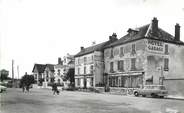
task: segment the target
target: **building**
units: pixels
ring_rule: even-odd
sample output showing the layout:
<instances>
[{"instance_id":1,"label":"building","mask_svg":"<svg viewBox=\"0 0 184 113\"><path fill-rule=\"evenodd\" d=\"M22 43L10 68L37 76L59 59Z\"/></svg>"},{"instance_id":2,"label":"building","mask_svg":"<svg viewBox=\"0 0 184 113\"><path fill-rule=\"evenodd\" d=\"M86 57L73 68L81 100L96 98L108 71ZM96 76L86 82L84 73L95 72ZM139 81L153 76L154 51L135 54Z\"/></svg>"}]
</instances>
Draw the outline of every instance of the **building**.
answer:
<instances>
[{"instance_id":1,"label":"building","mask_svg":"<svg viewBox=\"0 0 184 113\"><path fill-rule=\"evenodd\" d=\"M104 81L111 87L137 88L143 85L148 84L163 84L164 81L168 79L175 79L180 80L184 78L184 62L183 58L184 54L184 43L180 39L180 28L179 24L176 24L175 29L175 36L173 36L162 29L158 27L158 22L157 18L153 18L151 23L135 29L128 29L127 34L118 40L111 44L106 46L104 52L104 56L105 68L104 72L106 76L104 77ZM171 84L175 84L178 82L169 82L167 86L169 88ZM184 79L180 84L184 85Z\"/></svg>"},{"instance_id":2,"label":"building","mask_svg":"<svg viewBox=\"0 0 184 113\"><path fill-rule=\"evenodd\" d=\"M80 52L75 55L75 87L85 88L94 87L99 85L103 83L103 76L104 68L104 64L103 59L104 61L103 54L104 46L105 46L117 40L117 36L115 33L111 36L110 36L108 41L95 45L85 48L83 47L82 46Z\"/></svg>"},{"instance_id":3,"label":"building","mask_svg":"<svg viewBox=\"0 0 184 113\"><path fill-rule=\"evenodd\" d=\"M54 81L54 66L56 65L52 64L46 64L44 72L45 77L44 75L44 81L49 83L53 83Z\"/></svg>"},{"instance_id":4,"label":"building","mask_svg":"<svg viewBox=\"0 0 184 113\"><path fill-rule=\"evenodd\" d=\"M34 64L34 66L32 72L36 81L37 85L42 86L44 79L44 72L46 65L44 64Z\"/></svg>"},{"instance_id":5,"label":"building","mask_svg":"<svg viewBox=\"0 0 184 113\"><path fill-rule=\"evenodd\" d=\"M62 84L63 83L64 73L64 67L63 62L60 57L59 59L58 57L58 65L57 63L54 67L55 73L54 71L55 75L54 73L55 80L54 78L55 82Z\"/></svg>"},{"instance_id":6,"label":"building","mask_svg":"<svg viewBox=\"0 0 184 113\"><path fill-rule=\"evenodd\" d=\"M48 83L52 83L54 80L54 65L52 64L35 64L32 71L33 74L38 86L40 86L47 87Z\"/></svg>"}]
</instances>

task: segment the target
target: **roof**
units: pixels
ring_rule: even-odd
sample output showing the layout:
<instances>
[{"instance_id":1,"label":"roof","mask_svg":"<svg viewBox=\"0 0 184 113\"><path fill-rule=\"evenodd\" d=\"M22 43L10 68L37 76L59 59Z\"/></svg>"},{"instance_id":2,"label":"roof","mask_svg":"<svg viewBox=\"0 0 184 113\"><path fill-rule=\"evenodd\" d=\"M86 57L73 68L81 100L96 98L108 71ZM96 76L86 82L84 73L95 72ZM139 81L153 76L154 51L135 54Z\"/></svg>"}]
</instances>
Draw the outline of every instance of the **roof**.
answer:
<instances>
[{"instance_id":1,"label":"roof","mask_svg":"<svg viewBox=\"0 0 184 113\"><path fill-rule=\"evenodd\" d=\"M165 31L160 28L158 28L157 35L158 36L154 36L152 32L151 31L151 25L153 24L148 24L141 27L135 29L137 30L129 29L128 30L128 34L127 34L118 40L113 43L110 44L105 47L106 48L112 47L115 46L122 44L123 44L134 41L141 39L153 39L163 41L165 42L179 44L184 45L184 42L180 41L176 41L172 35ZM134 34L130 34L133 32L134 32Z\"/></svg>"},{"instance_id":2,"label":"roof","mask_svg":"<svg viewBox=\"0 0 184 113\"><path fill-rule=\"evenodd\" d=\"M32 71L33 73L35 68L37 69L39 73L43 73L45 69L46 65L44 64L35 64Z\"/></svg>"},{"instance_id":3,"label":"roof","mask_svg":"<svg viewBox=\"0 0 184 113\"><path fill-rule=\"evenodd\" d=\"M109 40L96 45L91 46L86 48L82 48L82 50L73 57L77 57L91 53L95 51L103 51L105 48L104 47L116 41L117 39L118 41L116 33L113 33L112 36L109 36Z\"/></svg>"},{"instance_id":4,"label":"roof","mask_svg":"<svg viewBox=\"0 0 184 113\"><path fill-rule=\"evenodd\" d=\"M46 67L48 67L50 71L54 71L54 64L46 64Z\"/></svg>"},{"instance_id":5,"label":"roof","mask_svg":"<svg viewBox=\"0 0 184 113\"><path fill-rule=\"evenodd\" d=\"M74 60L72 60L67 63L69 64L74 64L75 63Z\"/></svg>"},{"instance_id":6,"label":"roof","mask_svg":"<svg viewBox=\"0 0 184 113\"><path fill-rule=\"evenodd\" d=\"M77 57L87 54L91 53L95 51L102 51L104 46L107 42L107 41L96 45L85 48L75 55L75 57Z\"/></svg>"}]
</instances>

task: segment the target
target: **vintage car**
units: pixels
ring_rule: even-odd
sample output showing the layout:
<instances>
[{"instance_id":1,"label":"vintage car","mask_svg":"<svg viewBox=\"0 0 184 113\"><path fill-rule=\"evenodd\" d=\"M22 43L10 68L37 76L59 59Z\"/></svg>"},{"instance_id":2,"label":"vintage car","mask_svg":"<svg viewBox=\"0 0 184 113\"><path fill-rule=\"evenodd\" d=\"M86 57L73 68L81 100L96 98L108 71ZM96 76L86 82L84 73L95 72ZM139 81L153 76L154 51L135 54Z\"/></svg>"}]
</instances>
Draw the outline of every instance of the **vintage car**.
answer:
<instances>
[{"instance_id":1,"label":"vintage car","mask_svg":"<svg viewBox=\"0 0 184 113\"><path fill-rule=\"evenodd\" d=\"M158 97L163 98L168 95L168 91L166 89L164 85L146 85L141 89L137 89L133 91L135 92L133 92L135 96L143 95L142 96L144 97L149 96L154 97Z\"/></svg>"},{"instance_id":2,"label":"vintage car","mask_svg":"<svg viewBox=\"0 0 184 113\"><path fill-rule=\"evenodd\" d=\"M0 93L4 92L5 90L6 92L7 87L0 85Z\"/></svg>"}]
</instances>

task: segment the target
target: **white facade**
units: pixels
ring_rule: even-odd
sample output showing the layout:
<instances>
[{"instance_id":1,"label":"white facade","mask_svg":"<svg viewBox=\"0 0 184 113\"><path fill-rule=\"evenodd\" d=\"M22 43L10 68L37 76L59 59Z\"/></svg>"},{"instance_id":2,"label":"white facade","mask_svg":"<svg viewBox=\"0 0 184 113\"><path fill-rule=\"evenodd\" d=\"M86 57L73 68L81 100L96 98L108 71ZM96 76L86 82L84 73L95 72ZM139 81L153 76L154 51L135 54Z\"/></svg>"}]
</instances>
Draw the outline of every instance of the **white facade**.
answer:
<instances>
[{"instance_id":1,"label":"white facade","mask_svg":"<svg viewBox=\"0 0 184 113\"><path fill-rule=\"evenodd\" d=\"M78 87L87 87L87 88L91 87L95 87L95 85L96 85L103 82L103 53L98 51L97 51L84 55L80 56L75 58L75 86Z\"/></svg>"}]
</instances>

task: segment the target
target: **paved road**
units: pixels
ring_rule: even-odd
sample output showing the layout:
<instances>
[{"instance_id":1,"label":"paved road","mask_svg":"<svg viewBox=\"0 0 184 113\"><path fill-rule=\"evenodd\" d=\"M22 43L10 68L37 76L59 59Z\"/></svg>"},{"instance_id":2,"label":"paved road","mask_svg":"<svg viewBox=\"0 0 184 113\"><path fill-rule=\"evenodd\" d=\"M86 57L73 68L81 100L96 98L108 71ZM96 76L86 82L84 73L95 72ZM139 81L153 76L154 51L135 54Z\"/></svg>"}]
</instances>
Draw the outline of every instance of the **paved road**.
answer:
<instances>
[{"instance_id":1,"label":"paved road","mask_svg":"<svg viewBox=\"0 0 184 113\"><path fill-rule=\"evenodd\" d=\"M84 92L80 92L62 91L60 95L53 95L51 90L45 89L33 89L28 93L23 93L22 94L21 89L8 89L7 93L0 94L1 98L0 99L1 106L0 107L0 113L184 113L184 101L182 100L160 99L150 98L146 98L130 96L111 95L107 94L89 93Z\"/></svg>"}]
</instances>

